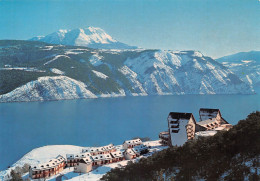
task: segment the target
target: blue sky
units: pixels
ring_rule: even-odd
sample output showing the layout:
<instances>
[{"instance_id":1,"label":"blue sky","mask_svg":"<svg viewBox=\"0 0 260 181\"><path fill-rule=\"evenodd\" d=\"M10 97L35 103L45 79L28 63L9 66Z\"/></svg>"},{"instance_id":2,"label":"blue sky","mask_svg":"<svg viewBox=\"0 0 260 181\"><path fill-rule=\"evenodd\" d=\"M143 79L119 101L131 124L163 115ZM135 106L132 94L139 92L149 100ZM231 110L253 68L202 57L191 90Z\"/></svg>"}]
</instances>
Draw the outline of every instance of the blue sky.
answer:
<instances>
[{"instance_id":1,"label":"blue sky","mask_svg":"<svg viewBox=\"0 0 260 181\"><path fill-rule=\"evenodd\" d=\"M176 50L199 50L204 54L215 58L242 51L260 50L260 2L257 0L0 0L0 39L28 39L35 36L42 35L46 35L60 29L70 29L89 26L100 27L117 40L132 45L136 45L140 47L147 48L169 49Z\"/></svg>"}]
</instances>

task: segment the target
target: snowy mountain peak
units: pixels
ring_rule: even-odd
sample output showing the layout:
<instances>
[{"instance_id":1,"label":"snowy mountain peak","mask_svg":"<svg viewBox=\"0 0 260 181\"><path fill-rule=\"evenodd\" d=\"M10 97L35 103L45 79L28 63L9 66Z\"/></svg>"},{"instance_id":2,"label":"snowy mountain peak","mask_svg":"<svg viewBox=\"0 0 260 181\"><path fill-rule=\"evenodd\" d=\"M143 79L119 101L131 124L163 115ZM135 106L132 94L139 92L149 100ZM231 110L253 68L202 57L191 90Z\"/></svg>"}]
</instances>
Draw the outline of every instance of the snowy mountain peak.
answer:
<instances>
[{"instance_id":1,"label":"snowy mountain peak","mask_svg":"<svg viewBox=\"0 0 260 181\"><path fill-rule=\"evenodd\" d=\"M61 29L56 32L50 34L46 36L38 36L31 39L31 40L36 41L42 41L47 43L58 44L66 45L81 46L98 49L134 49L138 47L128 45L120 42L116 40L106 33L103 29L95 27L91 27L73 29L71 30Z\"/></svg>"}]
</instances>

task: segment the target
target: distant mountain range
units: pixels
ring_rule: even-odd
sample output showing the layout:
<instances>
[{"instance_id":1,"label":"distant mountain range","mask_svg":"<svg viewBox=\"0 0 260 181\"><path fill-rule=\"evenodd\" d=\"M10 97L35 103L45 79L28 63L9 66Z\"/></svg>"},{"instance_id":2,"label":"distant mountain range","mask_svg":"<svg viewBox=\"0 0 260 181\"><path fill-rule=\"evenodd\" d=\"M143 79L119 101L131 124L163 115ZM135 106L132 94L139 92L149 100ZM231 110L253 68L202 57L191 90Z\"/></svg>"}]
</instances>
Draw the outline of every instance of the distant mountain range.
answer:
<instances>
[{"instance_id":1,"label":"distant mountain range","mask_svg":"<svg viewBox=\"0 0 260 181\"><path fill-rule=\"evenodd\" d=\"M56 32L50 34L46 36L38 36L31 39L29 40L36 41L40 41L53 44L71 45L74 46L82 46L97 49L135 49L138 47L134 46L130 46L126 44L120 42L116 40L106 33L103 29L94 27L88 27L86 28L79 28L71 30L60 30Z\"/></svg>"},{"instance_id":2,"label":"distant mountain range","mask_svg":"<svg viewBox=\"0 0 260 181\"><path fill-rule=\"evenodd\" d=\"M260 51L251 51L249 52L242 52L227 56L218 59L216 60L220 62L227 67L239 77L239 78L253 87L259 87L260 85Z\"/></svg>"},{"instance_id":3,"label":"distant mountain range","mask_svg":"<svg viewBox=\"0 0 260 181\"><path fill-rule=\"evenodd\" d=\"M201 53L197 51L178 51L146 50L106 50L90 49L85 47L50 44L36 41L31 41L1 40L0 45L0 102L17 101L29 101L50 100L105 97L128 96L153 95L208 94L250 94L254 93L253 88L242 80L225 66L209 57L205 56Z\"/></svg>"}]
</instances>

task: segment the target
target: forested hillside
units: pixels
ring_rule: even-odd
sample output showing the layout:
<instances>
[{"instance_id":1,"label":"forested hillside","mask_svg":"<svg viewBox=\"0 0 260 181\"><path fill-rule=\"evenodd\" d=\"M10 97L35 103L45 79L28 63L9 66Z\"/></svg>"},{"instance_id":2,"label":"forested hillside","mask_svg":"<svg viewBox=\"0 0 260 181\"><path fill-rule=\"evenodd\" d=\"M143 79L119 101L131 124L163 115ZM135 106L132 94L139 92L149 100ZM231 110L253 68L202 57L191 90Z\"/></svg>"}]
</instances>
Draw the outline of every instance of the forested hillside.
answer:
<instances>
[{"instance_id":1,"label":"forested hillside","mask_svg":"<svg viewBox=\"0 0 260 181\"><path fill-rule=\"evenodd\" d=\"M35 41L27 41L1 40L0 45L0 102L29 101L36 101L87 98L127 96L166 95L195 94L250 94L254 93L253 89L239 78L227 68L213 59L204 55L197 51L145 50L97 50L84 47L75 46L55 45Z\"/></svg>"}]
</instances>

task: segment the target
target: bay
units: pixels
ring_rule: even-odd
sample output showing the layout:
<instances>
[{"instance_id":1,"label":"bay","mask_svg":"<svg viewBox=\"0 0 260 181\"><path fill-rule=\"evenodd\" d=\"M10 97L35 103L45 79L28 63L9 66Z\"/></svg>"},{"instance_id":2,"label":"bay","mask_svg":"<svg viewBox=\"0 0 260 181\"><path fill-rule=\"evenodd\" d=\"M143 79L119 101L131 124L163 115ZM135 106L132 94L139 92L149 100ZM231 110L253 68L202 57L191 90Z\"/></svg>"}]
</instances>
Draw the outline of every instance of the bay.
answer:
<instances>
[{"instance_id":1,"label":"bay","mask_svg":"<svg viewBox=\"0 0 260 181\"><path fill-rule=\"evenodd\" d=\"M232 124L236 124L240 119L245 119L248 114L259 109L260 97L258 93L253 95L198 95L164 96L132 97L110 98L71 100L43 102L0 103L0 170L5 169L19 159L25 154L35 148L47 145L55 145L59 144L85 146L100 146L111 143L120 144L125 140L135 137L148 137L153 140L158 139L158 135L160 131L167 130L167 123L166 118L170 112L190 112L194 114L196 120L199 121L198 112L200 108L219 108L224 118Z\"/></svg>"}]
</instances>

